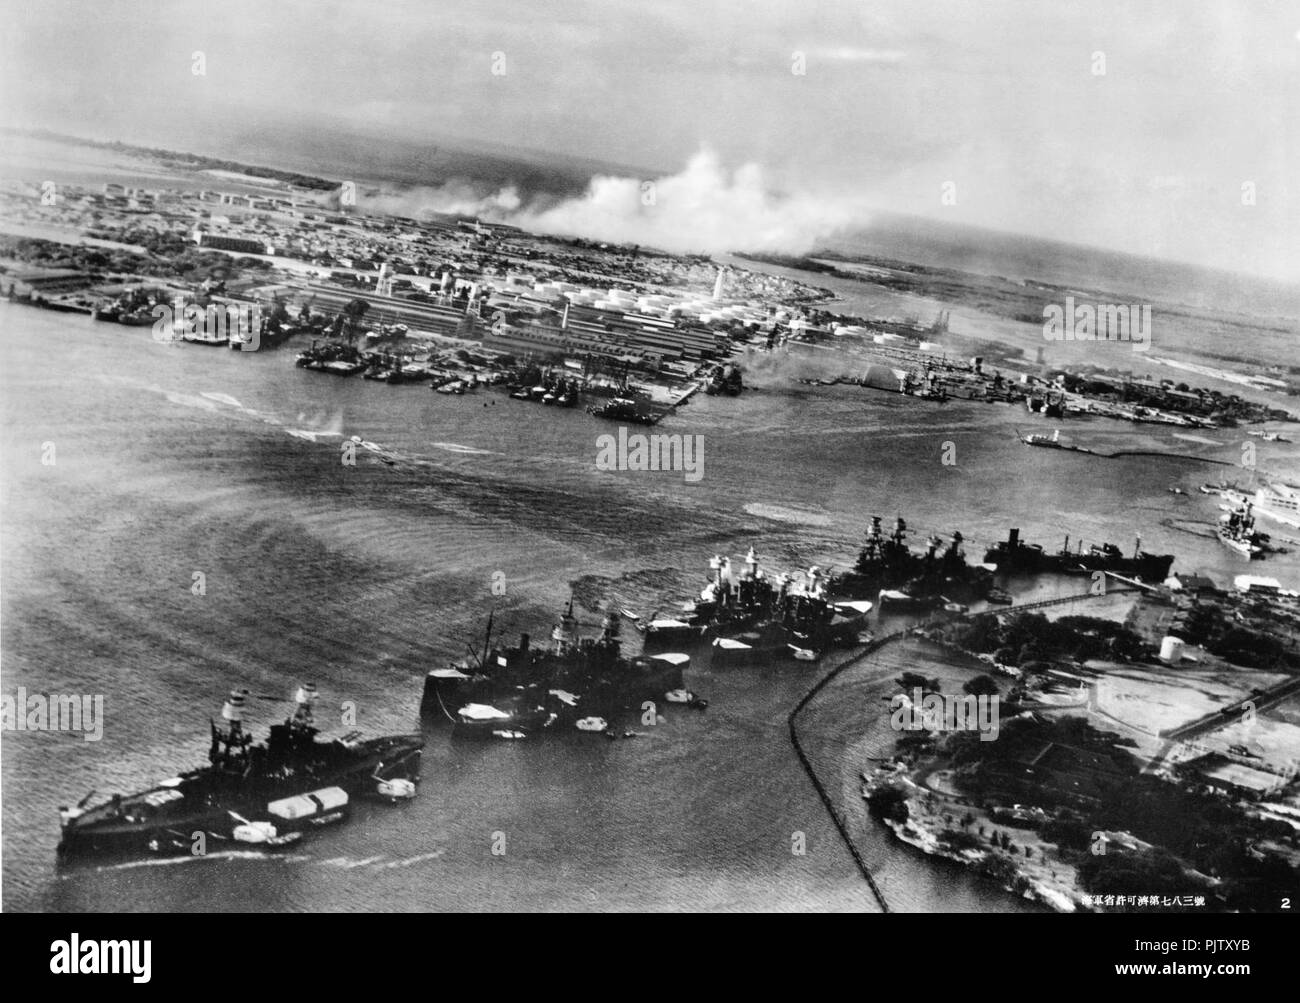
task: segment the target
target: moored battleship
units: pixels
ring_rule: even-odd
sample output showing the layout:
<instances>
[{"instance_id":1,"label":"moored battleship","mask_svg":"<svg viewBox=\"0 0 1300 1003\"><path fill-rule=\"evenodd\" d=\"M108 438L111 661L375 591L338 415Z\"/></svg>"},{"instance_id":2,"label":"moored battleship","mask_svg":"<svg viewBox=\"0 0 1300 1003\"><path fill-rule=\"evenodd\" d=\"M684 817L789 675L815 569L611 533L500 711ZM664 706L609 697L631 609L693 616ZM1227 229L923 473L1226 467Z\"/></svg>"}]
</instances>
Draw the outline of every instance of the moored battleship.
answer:
<instances>
[{"instance_id":1,"label":"moored battleship","mask_svg":"<svg viewBox=\"0 0 1300 1003\"><path fill-rule=\"evenodd\" d=\"M907 542L908 527L905 520L900 516L888 538L883 534L880 516L874 516L853 570L832 579L829 588L831 594L848 597L873 597L883 605L892 604L897 608L935 606L951 603L962 603L985 598L992 585L993 567L968 563L963 548L964 536L955 530L946 546L939 536L929 536L925 552L913 552Z\"/></svg>"},{"instance_id":2,"label":"moored battleship","mask_svg":"<svg viewBox=\"0 0 1300 1003\"><path fill-rule=\"evenodd\" d=\"M1247 501L1232 508L1222 516L1216 535L1225 546L1249 560L1254 559L1265 552L1268 535L1256 531L1252 503Z\"/></svg>"},{"instance_id":3,"label":"moored battleship","mask_svg":"<svg viewBox=\"0 0 1300 1003\"><path fill-rule=\"evenodd\" d=\"M764 572L752 547L744 559L745 570L738 575L733 574L730 558L717 554L709 563L714 574L695 602L684 605L680 619L653 619L645 627L647 650L669 644L692 644L711 638L714 662L740 661L774 653L812 660L834 643L852 643L864 628L873 603L864 601L835 601L826 593L826 575L817 567L810 568L801 582L788 574L772 576Z\"/></svg>"},{"instance_id":4,"label":"moored battleship","mask_svg":"<svg viewBox=\"0 0 1300 1003\"><path fill-rule=\"evenodd\" d=\"M622 656L617 613L607 613L598 637L580 638L571 600L551 634L550 648L533 647L526 632L514 647L491 646L491 616L482 655L471 653L473 659L427 673L421 707L422 715L435 722L450 722L460 734L518 738L548 729L566 729L584 720L615 717L620 711L665 699L668 693L684 690L683 674L691 659L684 653L667 653L630 658Z\"/></svg>"},{"instance_id":5,"label":"moored battleship","mask_svg":"<svg viewBox=\"0 0 1300 1003\"><path fill-rule=\"evenodd\" d=\"M394 801L414 796L423 741L419 734L398 735L362 740L358 731L327 741L319 740L312 709L318 694L311 684L298 688L295 713L282 723L271 726L266 742L255 742L242 723L247 691L233 690L222 708L222 724L210 723L209 765L177 775L145 791L127 796L116 795L91 807L86 806L94 791L75 808L61 807L62 837L57 849L61 858L101 855L132 855L207 852L233 845L275 847L297 840L306 831L345 818L354 798L368 796Z\"/></svg>"}]
</instances>

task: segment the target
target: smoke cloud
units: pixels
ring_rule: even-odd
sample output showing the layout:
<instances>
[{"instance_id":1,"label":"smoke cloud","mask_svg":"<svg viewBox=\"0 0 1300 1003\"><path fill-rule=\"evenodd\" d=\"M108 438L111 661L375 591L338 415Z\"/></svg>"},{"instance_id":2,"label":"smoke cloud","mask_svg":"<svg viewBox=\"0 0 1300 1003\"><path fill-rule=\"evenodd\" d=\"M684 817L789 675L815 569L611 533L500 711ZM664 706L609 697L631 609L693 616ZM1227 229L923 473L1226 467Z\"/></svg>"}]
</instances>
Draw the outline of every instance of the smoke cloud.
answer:
<instances>
[{"instance_id":1,"label":"smoke cloud","mask_svg":"<svg viewBox=\"0 0 1300 1003\"><path fill-rule=\"evenodd\" d=\"M552 193L521 193L515 184L492 190L470 180L456 179L437 186L418 186L399 191L363 189L356 193L358 210L424 219L433 214L463 215L516 225L532 232L651 247L677 253L718 253L730 251L761 251L801 255L840 228L865 226L870 216L862 201L807 193L777 194L767 185L761 167L750 162L729 173L714 152L702 150L679 173L657 179L595 175L581 195L566 198ZM324 204L339 207L338 191L323 197Z\"/></svg>"},{"instance_id":2,"label":"smoke cloud","mask_svg":"<svg viewBox=\"0 0 1300 1003\"><path fill-rule=\"evenodd\" d=\"M396 191L363 188L356 193L356 207L367 213L384 214L419 219L438 214L472 216L501 221L521 209L523 199L515 186L508 185L496 191L489 191L469 180L456 179L437 186L416 186ZM341 191L332 191L319 200L332 209L342 208Z\"/></svg>"},{"instance_id":3,"label":"smoke cloud","mask_svg":"<svg viewBox=\"0 0 1300 1003\"><path fill-rule=\"evenodd\" d=\"M803 193L776 195L768 187L758 164L745 164L729 175L716 154L703 149L677 174L656 179L604 176L593 177L585 193L542 211L522 210L509 221L535 232L649 246L677 253L743 251L764 251L801 255L840 227L865 225L869 218L865 207L859 203Z\"/></svg>"}]
</instances>

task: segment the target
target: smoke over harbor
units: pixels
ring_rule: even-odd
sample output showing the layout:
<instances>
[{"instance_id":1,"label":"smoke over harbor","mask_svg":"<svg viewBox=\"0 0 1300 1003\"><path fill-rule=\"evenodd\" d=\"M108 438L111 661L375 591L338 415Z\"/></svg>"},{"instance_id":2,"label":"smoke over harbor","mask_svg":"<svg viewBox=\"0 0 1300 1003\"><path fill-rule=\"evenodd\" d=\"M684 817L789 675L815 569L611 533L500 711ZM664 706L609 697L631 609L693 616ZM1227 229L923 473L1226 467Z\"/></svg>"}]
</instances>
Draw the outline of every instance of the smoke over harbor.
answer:
<instances>
[{"instance_id":1,"label":"smoke over harbor","mask_svg":"<svg viewBox=\"0 0 1300 1003\"><path fill-rule=\"evenodd\" d=\"M584 193L543 211L524 210L511 221L535 232L578 236L619 243L643 244L674 252L775 251L790 254L806 253L820 239L842 227L867 223L866 207L803 193L776 195L768 188L759 164L746 163L729 174L715 153L701 149L678 174L649 180L626 177L595 176Z\"/></svg>"},{"instance_id":2,"label":"smoke over harbor","mask_svg":"<svg viewBox=\"0 0 1300 1003\"><path fill-rule=\"evenodd\" d=\"M862 200L815 195L806 192L776 193L768 183L761 166L751 161L730 172L715 152L703 148L676 174L659 177L594 175L580 196L563 197L544 192L524 193L513 183L491 190L468 180L452 180L437 186L414 187L400 192L363 192L364 210L420 218L433 214L461 214L516 225L532 232L651 247L678 253L718 253L730 251L765 251L796 255L808 252L820 240L843 228L866 226L871 216ZM338 194L327 197L331 204L338 205Z\"/></svg>"}]
</instances>

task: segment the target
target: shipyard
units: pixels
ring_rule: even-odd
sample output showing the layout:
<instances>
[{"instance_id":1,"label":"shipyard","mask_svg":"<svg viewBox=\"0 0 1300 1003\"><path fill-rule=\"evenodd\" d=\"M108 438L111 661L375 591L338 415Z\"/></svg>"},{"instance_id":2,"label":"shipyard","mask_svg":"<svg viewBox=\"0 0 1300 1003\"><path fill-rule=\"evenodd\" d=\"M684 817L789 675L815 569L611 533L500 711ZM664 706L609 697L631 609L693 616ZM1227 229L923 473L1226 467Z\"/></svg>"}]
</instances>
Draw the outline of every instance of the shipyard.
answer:
<instances>
[{"instance_id":1,"label":"shipyard","mask_svg":"<svg viewBox=\"0 0 1300 1003\"><path fill-rule=\"evenodd\" d=\"M320 949L287 913L843 912L872 914L869 935L890 941L894 912L1022 918L1026 979L1060 958L1057 914L1090 914L1126 945L1177 943L1172 925L1132 938L1118 923L1293 912L1300 879L1300 260L1266 111L1222 108L1212 86L1174 78L1156 13L1093 16L996 2L978 14L853 6L597 10L563 1L507 13L484 0L459 0L436 16L403 2L379 12L345 0L323 18L192 1L148 15L67 10L56 43L31 14L15 14L31 47L15 47L14 114L0 115L0 528L2 909L35 914L200 913L249 919L248 963ZM1252 93L1275 96L1289 64L1240 26L1240 45L1191 18L1184 31ZM406 964L407 945L343 937L371 974Z\"/></svg>"}]
</instances>

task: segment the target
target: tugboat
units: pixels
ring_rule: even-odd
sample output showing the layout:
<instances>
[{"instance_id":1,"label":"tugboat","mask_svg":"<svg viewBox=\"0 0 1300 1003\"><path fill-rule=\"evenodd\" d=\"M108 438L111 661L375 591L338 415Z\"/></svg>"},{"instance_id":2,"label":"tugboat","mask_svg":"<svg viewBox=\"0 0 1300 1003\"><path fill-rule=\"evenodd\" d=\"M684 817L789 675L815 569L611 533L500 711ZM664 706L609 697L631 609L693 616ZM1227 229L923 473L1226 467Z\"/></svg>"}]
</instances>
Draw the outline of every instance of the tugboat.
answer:
<instances>
[{"instance_id":1,"label":"tugboat","mask_svg":"<svg viewBox=\"0 0 1300 1003\"><path fill-rule=\"evenodd\" d=\"M208 765L160 782L153 788L126 797L119 795L87 808L94 791L73 808L61 807L62 837L57 849L61 859L92 856L191 853L201 833L207 849L241 844L275 848L296 840L306 831L346 818L352 799L366 795L394 802L414 796L423 741L418 733L362 740L358 731L327 741L319 740L312 709L318 697L315 686L308 684L296 690L296 711L281 724L272 725L266 742L255 742L242 723L248 691L233 690L221 708L222 725L212 722Z\"/></svg>"},{"instance_id":2,"label":"tugboat","mask_svg":"<svg viewBox=\"0 0 1300 1003\"><path fill-rule=\"evenodd\" d=\"M491 647L492 619L490 615L482 655L471 651L472 659L427 673L420 713L433 722L451 722L454 734L492 736L503 730L527 735L575 727L579 720L593 717L614 718L621 711L664 699L667 693L684 689L683 674L691 659L684 653L666 653L628 658L621 654L618 614L611 610L606 614L598 637L579 638L572 598L551 633L551 647L544 649L531 647L529 634L522 634L517 647Z\"/></svg>"}]
</instances>

